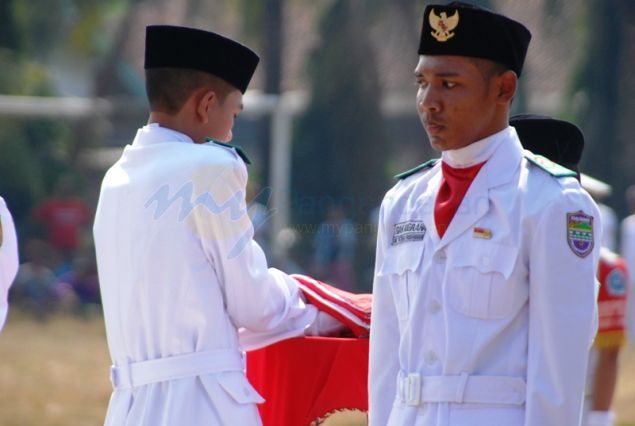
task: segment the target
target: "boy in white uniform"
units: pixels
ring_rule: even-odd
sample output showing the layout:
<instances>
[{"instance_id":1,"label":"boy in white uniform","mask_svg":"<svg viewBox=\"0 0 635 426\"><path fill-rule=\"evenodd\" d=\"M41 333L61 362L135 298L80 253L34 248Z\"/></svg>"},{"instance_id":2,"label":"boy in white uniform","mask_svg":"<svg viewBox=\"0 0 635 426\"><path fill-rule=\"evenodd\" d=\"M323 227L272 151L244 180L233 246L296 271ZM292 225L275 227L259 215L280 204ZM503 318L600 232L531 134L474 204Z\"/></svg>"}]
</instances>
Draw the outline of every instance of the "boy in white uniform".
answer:
<instances>
[{"instance_id":1,"label":"boy in white uniform","mask_svg":"<svg viewBox=\"0 0 635 426\"><path fill-rule=\"evenodd\" d=\"M95 243L108 342L113 364L111 376L114 388L105 424L161 426L184 425L260 425L256 404L263 400L246 379L238 329L242 328L278 338L302 335L318 317L315 307L304 304L295 281L279 270L269 268L261 248L253 240L253 228L246 211L245 194L248 176L241 148L222 143L232 139L232 127L243 106L242 97L260 58L245 46L217 34L196 29L170 26L148 26L146 33L146 85L151 111L148 124L139 130L131 145L126 146L120 159L108 171L103 181L94 226Z\"/></svg>"}]
</instances>

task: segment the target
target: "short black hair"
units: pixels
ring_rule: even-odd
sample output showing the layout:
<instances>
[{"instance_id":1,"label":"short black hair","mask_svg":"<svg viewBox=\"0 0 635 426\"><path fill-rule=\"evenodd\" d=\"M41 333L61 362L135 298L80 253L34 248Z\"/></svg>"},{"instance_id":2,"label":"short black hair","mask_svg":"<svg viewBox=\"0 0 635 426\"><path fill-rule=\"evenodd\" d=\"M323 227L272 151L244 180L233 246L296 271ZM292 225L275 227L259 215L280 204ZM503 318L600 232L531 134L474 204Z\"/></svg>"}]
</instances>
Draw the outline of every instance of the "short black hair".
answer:
<instances>
[{"instance_id":1,"label":"short black hair","mask_svg":"<svg viewBox=\"0 0 635 426\"><path fill-rule=\"evenodd\" d=\"M194 92L199 89L205 87L209 88L215 91L217 95L222 102L230 92L237 89L222 79L213 75L199 70L180 68L153 68L145 70L146 82L146 91L151 110L164 112L170 114L175 114L179 112L185 103Z\"/></svg>"}]
</instances>

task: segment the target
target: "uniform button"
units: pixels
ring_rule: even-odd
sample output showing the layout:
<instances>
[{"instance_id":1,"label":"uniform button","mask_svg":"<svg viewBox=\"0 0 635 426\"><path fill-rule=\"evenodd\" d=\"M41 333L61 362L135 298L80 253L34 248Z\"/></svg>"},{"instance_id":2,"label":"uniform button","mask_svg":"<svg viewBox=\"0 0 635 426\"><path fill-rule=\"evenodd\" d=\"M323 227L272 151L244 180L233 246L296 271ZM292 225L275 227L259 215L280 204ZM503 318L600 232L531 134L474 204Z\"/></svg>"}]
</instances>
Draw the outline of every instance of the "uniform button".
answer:
<instances>
[{"instance_id":1,"label":"uniform button","mask_svg":"<svg viewBox=\"0 0 635 426\"><path fill-rule=\"evenodd\" d=\"M482 265L486 267L490 265L490 258L486 256L485 255L482 259Z\"/></svg>"},{"instance_id":2,"label":"uniform button","mask_svg":"<svg viewBox=\"0 0 635 426\"><path fill-rule=\"evenodd\" d=\"M429 312L433 314L437 313L441 310L441 306L439 302L435 300L434 300L429 303L428 308Z\"/></svg>"},{"instance_id":3,"label":"uniform button","mask_svg":"<svg viewBox=\"0 0 635 426\"><path fill-rule=\"evenodd\" d=\"M438 359L436 353L433 351L428 351L425 356L425 362L430 365L436 363L437 359Z\"/></svg>"},{"instance_id":4,"label":"uniform button","mask_svg":"<svg viewBox=\"0 0 635 426\"><path fill-rule=\"evenodd\" d=\"M441 263L445 261L447 257L446 252L442 250L442 251L437 252L434 256L434 260L439 263Z\"/></svg>"}]
</instances>

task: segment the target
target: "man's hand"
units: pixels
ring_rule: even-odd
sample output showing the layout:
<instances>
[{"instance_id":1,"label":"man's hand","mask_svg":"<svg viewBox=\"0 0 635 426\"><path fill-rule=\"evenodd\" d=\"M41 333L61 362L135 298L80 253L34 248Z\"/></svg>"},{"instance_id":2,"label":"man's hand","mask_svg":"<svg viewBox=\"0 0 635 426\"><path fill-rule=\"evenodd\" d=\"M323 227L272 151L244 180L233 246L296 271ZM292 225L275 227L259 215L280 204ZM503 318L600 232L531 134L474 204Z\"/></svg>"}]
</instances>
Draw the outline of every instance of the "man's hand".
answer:
<instances>
[{"instance_id":1,"label":"man's hand","mask_svg":"<svg viewBox=\"0 0 635 426\"><path fill-rule=\"evenodd\" d=\"M310 336L339 336L350 332L349 328L332 316L323 311L319 311L314 322L305 329L305 335Z\"/></svg>"}]
</instances>

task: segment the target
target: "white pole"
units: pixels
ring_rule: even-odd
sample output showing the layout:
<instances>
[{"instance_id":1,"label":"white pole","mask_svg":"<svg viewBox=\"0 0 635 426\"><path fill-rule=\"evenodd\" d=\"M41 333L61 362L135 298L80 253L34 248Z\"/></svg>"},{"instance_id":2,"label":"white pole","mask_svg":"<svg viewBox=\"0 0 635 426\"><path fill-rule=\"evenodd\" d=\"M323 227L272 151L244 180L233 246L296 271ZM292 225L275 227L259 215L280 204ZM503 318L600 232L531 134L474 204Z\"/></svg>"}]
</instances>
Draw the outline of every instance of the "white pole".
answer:
<instances>
[{"instance_id":1,"label":"white pole","mask_svg":"<svg viewBox=\"0 0 635 426\"><path fill-rule=\"evenodd\" d=\"M293 118L307 106L307 95L303 92L285 92L281 96L272 116L270 162L270 173L269 180L271 184L272 194L271 207L277 210L271 219L272 223L271 243L273 259L283 259L286 255L286 247L279 241L277 237L283 229L290 224L290 193L292 136Z\"/></svg>"}]
</instances>

